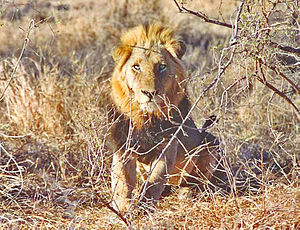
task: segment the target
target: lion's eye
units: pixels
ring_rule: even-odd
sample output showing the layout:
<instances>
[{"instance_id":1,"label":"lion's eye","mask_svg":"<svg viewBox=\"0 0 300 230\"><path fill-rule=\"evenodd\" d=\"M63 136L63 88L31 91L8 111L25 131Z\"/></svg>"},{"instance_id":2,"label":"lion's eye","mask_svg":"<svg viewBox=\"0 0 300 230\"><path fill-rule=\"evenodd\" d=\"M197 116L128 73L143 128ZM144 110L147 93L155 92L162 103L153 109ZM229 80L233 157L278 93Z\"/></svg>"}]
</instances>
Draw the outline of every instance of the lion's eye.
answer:
<instances>
[{"instance_id":1,"label":"lion's eye","mask_svg":"<svg viewBox=\"0 0 300 230\"><path fill-rule=\"evenodd\" d=\"M140 66L136 64L132 66L132 69L136 72L140 72L141 70Z\"/></svg>"},{"instance_id":2,"label":"lion's eye","mask_svg":"<svg viewBox=\"0 0 300 230\"><path fill-rule=\"evenodd\" d=\"M164 64L160 64L159 67L159 72L162 73L166 71L167 70L167 66Z\"/></svg>"}]
</instances>

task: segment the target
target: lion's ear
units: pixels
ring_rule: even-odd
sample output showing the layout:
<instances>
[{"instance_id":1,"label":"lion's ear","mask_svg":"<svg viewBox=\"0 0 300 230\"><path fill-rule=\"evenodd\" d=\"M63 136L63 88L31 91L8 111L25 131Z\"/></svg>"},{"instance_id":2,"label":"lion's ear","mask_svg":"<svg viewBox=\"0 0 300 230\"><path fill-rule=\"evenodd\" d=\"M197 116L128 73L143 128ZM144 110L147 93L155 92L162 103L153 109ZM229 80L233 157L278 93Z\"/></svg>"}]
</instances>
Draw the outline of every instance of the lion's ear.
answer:
<instances>
[{"instance_id":1,"label":"lion's ear","mask_svg":"<svg viewBox=\"0 0 300 230\"><path fill-rule=\"evenodd\" d=\"M184 42L179 40L175 42L172 45L172 46L175 51L176 56L177 56L180 60L185 53L186 51L186 46Z\"/></svg>"},{"instance_id":2,"label":"lion's ear","mask_svg":"<svg viewBox=\"0 0 300 230\"><path fill-rule=\"evenodd\" d=\"M120 61L123 57L130 55L131 50L128 46L124 46L120 45L121 46L118 46L114 48L113 48L112 52L112 56L114 60L116 63Z\"/></svg>"},{"instance_id":3,"label":"lion's ear","mask_svg":"<svg viewBox=\"0 0 300 230\"><path fill-rule=\"evenodd\" d=\"M122 53L122 47L120 46L116 47L114 47L112 51L112 55L113 59L116 63L120 60L123 55L122 56L123 51Z\"/></svg>"}]
</instances>

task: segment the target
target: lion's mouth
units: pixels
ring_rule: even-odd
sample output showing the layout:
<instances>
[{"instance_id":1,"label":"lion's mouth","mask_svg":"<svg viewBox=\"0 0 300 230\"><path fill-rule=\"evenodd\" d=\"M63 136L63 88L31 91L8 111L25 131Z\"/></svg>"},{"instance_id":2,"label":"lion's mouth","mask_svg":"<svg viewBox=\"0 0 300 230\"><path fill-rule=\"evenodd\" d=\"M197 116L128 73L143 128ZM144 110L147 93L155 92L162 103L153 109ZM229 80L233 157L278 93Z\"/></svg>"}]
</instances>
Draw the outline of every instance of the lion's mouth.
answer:
<instances>
[{"instance_id":1,"label":"lion's mouth","mask_svg":"<svg viewBox=\"0 0 300 230\"><path fill-rule=\"evenodd\" d=\"M145 97L136 97L136 100L139 105L140 110L145 113L152 114L156 114L157 112L161 112L161 108L163 107L164 103L163 97L159 95L155 95L153 98L147 98L147 100L145 100Z\"/></svg>"},{"instance_id":2,"label":"lion's mouth","mask_svg":"<svg viewBox=\"0 0 300 230\"><path fill-rule=\"evenodd\" d=\"M143 111L151 114L158 110L159 110L159 105L157 103L150 101L151 102L141 103L140 105L140 109Z\"/></svg>"}]
</instances>

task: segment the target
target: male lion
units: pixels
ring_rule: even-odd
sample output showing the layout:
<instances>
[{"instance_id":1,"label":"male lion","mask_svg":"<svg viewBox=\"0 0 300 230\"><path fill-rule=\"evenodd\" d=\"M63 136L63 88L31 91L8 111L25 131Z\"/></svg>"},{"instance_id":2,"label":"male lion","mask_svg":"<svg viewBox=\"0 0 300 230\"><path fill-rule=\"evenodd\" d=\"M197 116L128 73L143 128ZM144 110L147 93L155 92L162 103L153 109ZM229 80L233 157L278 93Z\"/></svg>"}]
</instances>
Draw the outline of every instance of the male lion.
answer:
<instances>
[{"instance_id":1,"label":"male lion","mask_svg":"<svg viewBox=\"0 0 300 230\"><path fill-rule=\"evenodd\" d=\"M121 211L126 211L130 206L131 195L136 183L137 166L145 181L142 193L145 201L150 201L155 204L160 197L166 184L179 185L186 185L192 182L200 182L199 178L206 179L211 179L218 162L218 141L214 136L204 131L198 130L191 118L186 118L190 105L185 89L185 74L181 59L186 49L184 43L175 37L174 32L170 29L157 24L141 25L129 30L122 35L120 45L113 50L113 58L116 64L112 76L112 99L116 110L113 116L114 124L110 132L115 146L112 165L112 186L114 207ZM186 117L185 124L181 124Z\"/></svg>"}]
</instances>

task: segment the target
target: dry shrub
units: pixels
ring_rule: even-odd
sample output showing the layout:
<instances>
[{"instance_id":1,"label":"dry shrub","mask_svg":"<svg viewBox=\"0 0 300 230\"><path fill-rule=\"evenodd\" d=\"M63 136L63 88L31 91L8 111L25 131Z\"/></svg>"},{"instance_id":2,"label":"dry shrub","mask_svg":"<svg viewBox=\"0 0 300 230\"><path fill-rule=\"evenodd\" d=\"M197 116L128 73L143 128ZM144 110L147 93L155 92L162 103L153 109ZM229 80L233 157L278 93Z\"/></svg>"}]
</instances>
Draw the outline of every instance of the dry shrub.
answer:
<instances>
[{"instance_id":1,"label":"dry shrub","mask_svg":"<svg viewBox=\"0 0 300 230\"><path fill-rule=\"evenodd\" d=\"M0 142L1 169L4 173L0 178L3 183L0 187L0 201L3 208L9 200L19 205L10 208L11 212L7 213L1 209L3 216L1 223L10 226L17 216L23 214L18 211L18 206L28 210L34 202L40 208L29 213L18 221L19 227L26 226L34 227L52 224L54 220L46 219L38 223L31 223L30 215L39 218L37 212L48 213L52 216L51 210L54 206L57 211L55 219L72 218L76 214L75 209L82 205L100 203L98 196L103 196L108 192L109 171L108 167L110 159L105 146L106 115L105 106L108 102L109 85L104 73L96 76L87 76L85 68L86 59L77 62L76 69L80 74L73 73L72 77L63 74L62 69L48 57L43 56L43 61L39 62L33 60L25 62L28 58L24 58L23 62L19 66L1 104L1 110L6 117L0 117L2 124L8 123L10 126L1 126L1 133L5 138L5 142ZM5 78L1 80L1 93L6 85L16 63L16 59L6 59L3 63L1 72ZM26 138L10 139L7 134L27 135Z\"/></svg>"},{"instance_id":2,"label":"dry shrub","mask_svg":"<svg viewBox=\"0 0 300 230\"><path fill-rule=\"evenodd\" d=\"M278 1L273 3L255 2L251 2L245 1L247 5L241 15L241 22L239 36L237 53L233 64L235 69L238 65L242 71L233 75L237 76L241 80L246 81L248 93L241 93L245 90L238 88L231 92L237 95L232 104L234 111L238 116L236 117L241 124L240 129L243 135L242 139L257 140L264 142L264 147L273 149L277 151L282 152L276 147L283 148L292 155L296 153L297 144L295 141L293 147L289 148L287 143L289 143L288 138L292 136L295 140L297 135L296 127L298 112L295 108L299 99L299 87L297 90L297 69L299 69L296 63L297 57L293 52L288 52L273 46L275 41L295 48L299 44L296 40L297 35L295 25L292 21L294 16L295 5L292 1L284 3ZM289 60L289 64L283 61L282 56ZM235 100L240 96L241 100Z\"/></svg>"},{"instance_id":3,"label":"dry shrub","mask_svg":"<svg viewBox=\"0 0 300 230\"><path fill-rule=\"evenodd\" d=\"M75 124L73 120L80 118L85 114L87 115L86 119L99 113L99 106L103 106L107 103L109 91L107 89L110 83L106 80L107 76L94 70L94 72L85 70L85 62L94 62L86 58L77 63L75 70L82 74L73 73L72 77L68 76L72 70L67 70L69 62L64 66L60 66L63 62L56 64L54 60L48 59L49 58L40 54L43 61L39 62L27 57L25 57L23 62L19 65L11 83L5 92L2 109L7 118L14 126L15 130L19 130L18 134L44 135L66 137L74 133ZM1 71L4 77L0 82L2 87L0 89L3 93L13 69L18 61L14 58L3 60ZM97 76L86 76L91 73L98 74ZM91 58L96 60L99 54ZM100 115L105 118L105 113Z\"/></svg>"},{"instance_id":4,"label":"dry shrub","mask_svg":"<svg viewBox=\"0 0 300 230\"><path fill-rule=\"evenodd\" d=\"M241 140L256 140L263 141L265 145L270 137L277 141L278 131L291 134L295 137L296 132L297 112L289 102L290 101L297 106L299 99L299 93L296 89L298 80L297 79L298 73L297 56L295 53L282 50L275 47L273 43L279 41L283 44L293 47L298 46L296 27L293 21L295 6L294 2L281 3L278 0L273 3L264 3L260 1L245 1L245 7L244 7L239 20L240 26L235 46L235 55L230 65L218 83L198 105L198 111L207 117L210 112L218 113L221 118L219 122L223 122L220 127L223 132L230 132L230 138L234 137ZM217 69L222 67L232 53L232 47L230 43L226 42L212 47L214 61L212 67L207 74L198 74L192 73L191 97L196 98L207 86L216 75ZM222 52L223 54L223 62L218 65ZM288 152L294 152L294 149L287 149ZM270 147L273 143L269 142L266 146ZM289 65L285 62L289 59ZM278 90L274 90L272 86Z\"/></svg>"},{"instance_id":5,"label":"dry shrub","mask_svg":"<svg viewBox=\"0 0 300 230\"><path fill-rule=\"evenodd\" d=\"M44 75L40 75L38 80L33 76L25 72L25 67L21 64L14 76L14 80L13 81L5 93L4 101L8 110L7 113L8 119L20 130L22 134L39 133L43 133L49 135L66 135L69 131L70 115L68 110L66 109L67 105L66 98L67 81L60 80L56 72L52 70L48 70ZM5 61L2 66L1 72L4 76L8 73L12 73L12 69L16 66L17 59L11 59ZM8 78L1 80L1 92L3 92L8 81Z\"/></svg>"}]
</instances>

